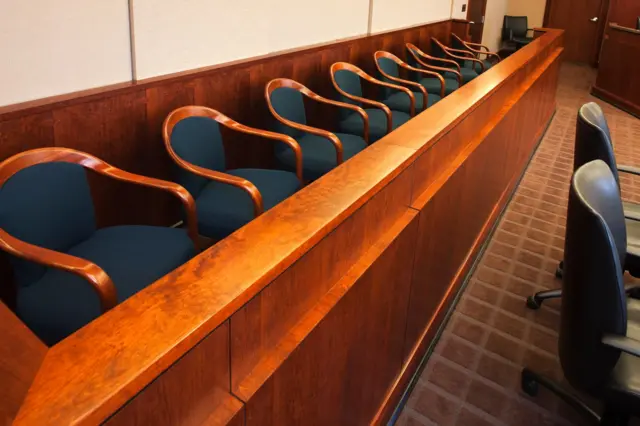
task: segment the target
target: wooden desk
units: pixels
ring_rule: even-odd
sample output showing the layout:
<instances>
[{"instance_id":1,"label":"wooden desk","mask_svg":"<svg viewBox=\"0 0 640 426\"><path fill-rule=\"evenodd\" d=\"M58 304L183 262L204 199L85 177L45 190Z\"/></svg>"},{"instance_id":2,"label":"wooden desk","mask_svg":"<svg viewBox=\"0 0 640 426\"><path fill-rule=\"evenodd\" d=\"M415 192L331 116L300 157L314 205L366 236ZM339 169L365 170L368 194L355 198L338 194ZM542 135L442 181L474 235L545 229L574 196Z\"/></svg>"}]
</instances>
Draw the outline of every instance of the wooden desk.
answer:
<instances>
[{"instance_id":1,"label":"wooden desk","mask_svg":"<svg viewBox=\"0 0 640 426\"><path fill-rule=\"evenodd\" d=\"M598 74L596 82L592 89L592 94L632 114L640 117L640 30L624 27L614 23L610 23L605 33L600 60Z\"/></svg>"},{"instance_id":2,"label":"wooden desk","mask_svg":"<svg viewBox=\"0 0 640 426\"><path fill-rule=\"evenodd\" d=\"M152 425L343 425L382 424L388 419L437 332L487 236L510 197L554 113L563 31L549 30L527 46L308 187L55 346L48 349L15 419L15 425L69 424Z\"/></svg>"}]
</instances>

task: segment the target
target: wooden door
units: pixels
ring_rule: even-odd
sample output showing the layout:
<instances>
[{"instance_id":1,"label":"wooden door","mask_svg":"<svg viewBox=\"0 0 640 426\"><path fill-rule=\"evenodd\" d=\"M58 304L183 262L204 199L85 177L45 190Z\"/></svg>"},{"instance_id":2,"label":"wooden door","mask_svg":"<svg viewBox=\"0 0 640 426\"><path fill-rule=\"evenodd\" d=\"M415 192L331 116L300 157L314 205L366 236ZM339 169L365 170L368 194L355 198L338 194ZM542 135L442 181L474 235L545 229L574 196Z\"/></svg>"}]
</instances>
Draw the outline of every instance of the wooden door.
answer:
<instances>
[{"instance_id":1,"label":"wooden door","mask_svg":"<svg viewBox=\"0 0 640 426\"><path fill-rule=\"evenodd\" d=\"M485 13L487 2L487 0L469 0L468 3L467 20L471 21L469 33L471 42L476 43L482 43L482 38L484 25Z\"/></svg>"},{"instance_id":2,"label":"wooden door","mask_svg":"<svg viewBox=\"0 0 640 426\"><path fill-rule=\"evenodd\" d=\"M604 28L603 24L606 19L606 11L603 5L603 0L548 0L545 15L545 27L565 29L564 42L564 59L569 61L586 63L595 65L599 50L600 31Z\"/></svg>"}]
</instances>

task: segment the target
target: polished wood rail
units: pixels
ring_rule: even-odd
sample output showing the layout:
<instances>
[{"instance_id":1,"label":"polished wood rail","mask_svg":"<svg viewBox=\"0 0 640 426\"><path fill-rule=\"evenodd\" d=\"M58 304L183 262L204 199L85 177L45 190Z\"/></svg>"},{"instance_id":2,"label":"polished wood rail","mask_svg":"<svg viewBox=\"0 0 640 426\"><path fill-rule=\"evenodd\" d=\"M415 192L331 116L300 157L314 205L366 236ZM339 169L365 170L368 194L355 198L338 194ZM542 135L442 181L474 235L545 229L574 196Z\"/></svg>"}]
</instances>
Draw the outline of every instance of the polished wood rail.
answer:
<instances>
[{"instance_id":1,"label":"polished wood rail","mask_svg":"<svg viewBox=\"0 0 640 426\"><path fill-rule=\"evenodd\" d=\"M560 30L539 31L537 39L365 150L179 268L46 351L25 330L0 323L3 342L16 351L0 352L0 374L19 359L29 361L3 413L17 412L14 424L205 425L346 425L385 424L434 338L482 245L507 202L554 112L563 36Z\"/></svg>"}]
</instances>

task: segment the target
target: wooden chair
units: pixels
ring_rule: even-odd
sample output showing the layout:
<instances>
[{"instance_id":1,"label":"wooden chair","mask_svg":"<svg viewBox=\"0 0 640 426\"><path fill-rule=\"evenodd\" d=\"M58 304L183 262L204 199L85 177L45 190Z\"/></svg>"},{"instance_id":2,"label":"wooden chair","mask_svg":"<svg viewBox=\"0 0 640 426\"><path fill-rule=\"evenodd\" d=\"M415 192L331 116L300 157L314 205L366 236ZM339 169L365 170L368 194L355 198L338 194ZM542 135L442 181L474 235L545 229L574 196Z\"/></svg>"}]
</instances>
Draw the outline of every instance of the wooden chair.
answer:
<instances>
[{"instance_id":1,"label":"wooden chair","mask_svg":"<svg viewBox=\"0 0 640 426\"><path fill-rule=\"evenodd\" d=\"M432 106L444 97L445 89L445 85L444 78L435 72L417 68L410 66L394 55L388 52L382 51L377 51L374 55L375 64L383 80L387 80L392 83L397 83L401 85L408 86L413 92L416 108L419 112L424 110ZM410 113L410 98L403 92L390 93L390 90L385 88L385 94L383 103L393 110L402 111L406 113ZM437 80L440 84L440 94L429 94L426 88L418 82L411 81L400 78L400 68L422 76L428 76L428 80Z\"/></svg>"},{"instance_id":2,"label":"wooden chair","mask_svg":"<svg viewBox=\"0 0 640 426\"><path fill-rule=\"evenodd\" d=\"M347 103L331 100L318 95L303 85L291 79L280 78L269 81L265 89L265 97L270 111L276 120L276 130L295 138L302 150L304 179L314 181L367 147L369 139L369 118L366 112L360 107ZM363 136L345 133L335 133L307 125L307 120L303 96L318 102L338 107L353 113L363 121ZM275 154L278 163L286 168L291 168L293 159L290 150L286 148L276 148Z\"/></svg>"},{"instance_id":3,"label":"wooden chair","mask_svg":"<svg viewBox=\"0 0 640 426\"><path fill-rule=\"evenodd\" d=\"M238 123L219 112L203 106L185 106L175 110L166 117L163 127L163 137L167 151L178 167L177 180L195 197L198 213L198 230L201 235L214 239L222 239L296 192L302 185L302 152L297 142L289 136L253 128ZM295 173L287 171L249 168L226 170L225 150L219 124L235 131L276 141L287 146L290 152Z\"/></svg>"},{"instance_id":4,"label":"wooden chair","mask_svg":"<svg viewBox=\"0 0 640 426\"><path fill-rule=\"evenodd\" d=\"M444 78L444 90L445 96L450 94L462 86L463 82L459 64L457 62L447 59L434 57L427 54L411 43L407 43L406 47L409 53L409 64L415 68L436 72ZM433 77L424 78L421 74L414 72L409 75L413 81L419 82L428 92L436 94L441 93L441 84L440 80Z\"/></svg>"},{"instance_id":5,"label":"wooden chair","mask_svg":"<svg viewBox=\"0 0 640 426\"><path fill-rule=\"evenodd\" d=\"M404 87L384 82L370 76L359 68L351 64L343 62L333 63L330 69L332 83L344 101L358 105L368 105L374 108L364 108L369 118L369 131L371 142L375 142L390 132L408 121L415 113L415 98L412 91ZM410 98L410 114L401 111L393 110L383 103L363 97L361 79L371 83L381 88L393 89L402 92ZM344 132L356 134L363 134L363 123L358 116L353 113L343 115L339 125Z\"/></svg>"},{"instance_id":6,"label":"wooden chair","mask_svg":"<svg viewBox=\"0 0 640 426\"><path fill-rule=\"evenodd\" d=\"M197 231L195 217L195 202L187 190L177 184L134 174L120 170L91 155L70 149L60 148L42 148L18 154L0 163L0 247L10 254L17 288L16 312L25 324L45 343L51 346L192 258L196 252ZM186 215L187 230L166 227L144 226L115 226L97 229L94 208L85 169L121 181L167 191L179 198L183 205Z\"/></svg>"},{"instance_id":7,"label":"wooden chair","mask_svg":"<svg viewBox=\"0 0 640 426\"><path fill-rule=\"evenodd\" d=\"M485 68L482 62L474 57L473 53L465 50L458 50L449 48L433 37L431 39L431 48L435 56L453 60L458 63L463 80L463 84L470 82L483 72Z\"/></svg>"},{"instance_id":8,"label":"wooden chair","mask_svg":"<svg viewBox=\"0 0 640 426\"><path fill-rule=\"evenodd\" d=\"M501 60L500 56L496 53L490 51L488 47L481 44L468 42L457 36L456 34L452 33L451 36L452 37L451 42L453 49L471 52L475 58L482 61L486 71ZM484 60L480 59L480 54L485 56Z\"/></svg>"}]
</instances>

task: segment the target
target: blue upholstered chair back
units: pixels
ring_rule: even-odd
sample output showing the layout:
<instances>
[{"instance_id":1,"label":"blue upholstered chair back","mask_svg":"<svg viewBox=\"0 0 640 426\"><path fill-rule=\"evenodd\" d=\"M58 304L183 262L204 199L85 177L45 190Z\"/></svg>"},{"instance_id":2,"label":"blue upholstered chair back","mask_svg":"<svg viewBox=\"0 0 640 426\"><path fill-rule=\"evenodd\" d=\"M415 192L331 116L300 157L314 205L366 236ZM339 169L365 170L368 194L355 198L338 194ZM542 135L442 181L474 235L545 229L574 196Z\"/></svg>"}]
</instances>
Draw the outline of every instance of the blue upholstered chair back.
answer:
<instances>
[{"instance_id":1,"label":"blue upholstered chair back","mask_svg":"<svg viewBox=\"0 0 640 426\"><path fill-rule=\"evenodd\" d=\"M388 75L399 78L400 76L399 67L396 62L391 59L383 57L379 57L377 60L379 67ZM392 90L388 88L382 88L383 98L386 99L392 94ZM380 75L381 80L393 84L394 82L387 78L382 75Z\"/></svg>"},{"instance_id":2,"label":"blue upholstered chair back","mask_svg":"<svg viewBox=\"0 0 640 426\"><path fill-rule=\"evenodd\" d=\"M281 87L274 90L270 96L270 102L275 111L281 116L291 121L301 124L307 124L303 95L298 91L292 88L286 87ZM294 138L301 136L303 132L288 126L274 119L274 131L281 133L286 134ZM288 149L284 144L276 144L277 149Z\"/></svg>"},{"instance_id":3,"label":"blue upholstered chair back","mask_svg":"<svg viewBox=\"0 0 640 426\"><path fill-rule=\"evenodd\" d=\"M31 244L57 251L64 252L90 237L96 230L95 212L86 173L81 165L63 162L52 162L35 165L24 169L9 178L0 189L0 227L14 237ZM18 286L27 286L39 280L48 269L44 266L12 257L15 281Z\"/></svg>"},{"instance_id":4,"label":"blue upholstered chair back","mask_svg":"<svg viewBox=\"0 0 640 426\"><path fill-rule=\"evenodd\" d=\"M351 71L342 69L335 72L334 77L335 81L340 88L347 93L354 96L363 97L361 84L359 76ZM340 101L356 105L361 106L360 102L354 101L340 94ZM352 114L352 111L341 107L340 111L343 118Z\"/></svg>"},{"instance_id":5,"label":"blue upholstered chair back","mask_svg":"<svg viewBox=\"0 0 640 426\"><path fill-rule=\"evenodd\" d=\"M406 48L408 52L407 57L407 63L412 67L421 69L424 68L421 64L420 65L411 52L418 53L413 49ZM416 81L417 82L420 80L421 76L419 73L412 71L409 72L409 77L412 81Z\"/></svg>"},{"instance_id":6,"label":"blue upholstered chair back","mask_svg":"<svg viewBox=\"0 0 640 426\"><path fill-rule=\"evenodd\" d=\"M184 160L201 167L217 171L225 171L225 151L219 125L215 120L207 117L187 117L176 124L171 134L171 145L176 154ZM198 196L203 187L210 181L176 166L177 182L188 190L194 198Z\"/></svg>"},{"instance_id":7,"label":"blue upholstered chair back","mask_svg":"<svg viewBox=\"0 0 640 426\"><path fill-rule=\"evenodd\" d=\"M467 48L458 38L452 36L451 39L451 47L455 49L464 50L465 50L466 52Z\"/></svg>"}]
</instances>

